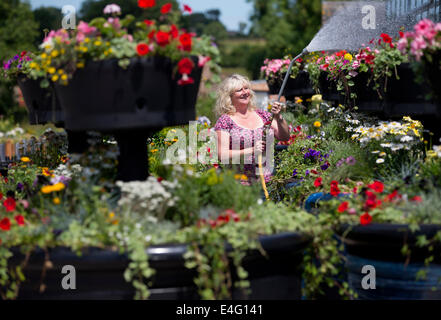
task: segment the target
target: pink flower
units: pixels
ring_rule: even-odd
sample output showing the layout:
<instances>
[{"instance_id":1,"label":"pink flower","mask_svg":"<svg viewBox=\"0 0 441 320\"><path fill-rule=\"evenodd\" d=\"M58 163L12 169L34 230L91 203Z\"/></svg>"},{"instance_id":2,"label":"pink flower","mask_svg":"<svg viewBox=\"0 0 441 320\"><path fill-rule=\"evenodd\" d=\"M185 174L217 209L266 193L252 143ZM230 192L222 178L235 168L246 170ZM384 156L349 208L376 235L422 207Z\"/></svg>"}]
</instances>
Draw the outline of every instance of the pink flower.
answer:
<instances>
[{"instance_id":1,"label":"pink flower","mask_svg":"<svg viewBox=\"0 0 441 320\"><path fill-rule=\"evenodd\" d=\"M431 20L427 19L424 19L420 21L414 26L415 32L416 30L417 35L421 35L424 36L434 28L434 24Z\"/></svg>"},{"instance_id":2,"label":"pink flower","mask_svg":"<svg viewBox=\"0 0 441 320\"><path fill-rule=\"evenodd\" d=\"M121 12L121 8L116 4L108 4L110 5L106 5L103 11L104 14L120 14Z\"/></svg>"},{"instance_id":3,"label":"pink flower","mask_svg":"<svg viewBox=\"0 0 441 320\"><path fill-rule=\"evenodd\" d=\"M120 30L121 27L119 18L115 18L109 17L107 21L107 23L111 26L116 30Z\"/></svg>"},{"instance_id":4,"label":"pink flower","mask_svg":"<svg viewBox=\"0 0 441 320\"><path fill-rule=\"evenodd\" d=\"M95 32L96 30L96 28L88 25L86 22L80 21L80 22L77 28L79 32L80 32L86 35L89 35Z\"/></svg>"},{"instance_id":5,"label":"pink flower","mask_svg":"<svg viewBox=\"0 0 441 320\"><path fill-rule=\"evenodd\" d=\"M211 60L212 59L208 56L204 56L200 55L198 57L198 67L203 67L207 62Z\"/></svg>"},{"instance_id":6,"label":"pink flower","mask_svg":"<svg viewBox=\"0 0 441 320\"><path fill-rule=\"evenodd\" d=\"M398 46L398 50L403 53L405 53L406 50L408 45L408 40L405 36L399 40L397 46Z\"/></svg>"},{"instance_id":7,"label":"pink flower","mask_svg":"<svg viewBox=\"0 0 441 320\"><path fill-rule=\"evenodd\" d=\"M422 50L426 48L427 47L427 43L426 42L422 36L418 36L412 41L411 46L411 51L414 56L415 56L417 61L419 61L422 55L423 55Z\"/></svg>"}]
</instances>

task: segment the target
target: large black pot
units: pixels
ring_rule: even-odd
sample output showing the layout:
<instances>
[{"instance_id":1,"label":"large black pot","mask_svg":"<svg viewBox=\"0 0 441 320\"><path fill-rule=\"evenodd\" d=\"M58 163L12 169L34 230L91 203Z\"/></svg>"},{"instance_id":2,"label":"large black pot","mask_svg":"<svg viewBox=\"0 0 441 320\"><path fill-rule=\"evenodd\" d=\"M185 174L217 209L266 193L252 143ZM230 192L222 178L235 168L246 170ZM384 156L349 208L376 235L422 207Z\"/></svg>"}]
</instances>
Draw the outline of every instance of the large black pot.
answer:
<instances>
[{"instance_id":1,"label":"large black pot","mask_svg":"<svg viewBox=\"0 0 441 320\"><path fill-rule=\"evenodd\" d=\"M432 55L432 59L430 62L424 55L422 58L423 67L426 79L428 80L431 91L434 96L435 100L437 101L439 106L441 106L441 50L438 49L436 53Z\"/></svg>"},{"instance_id":2,"label":"large black pot","mask_svg":"<svg viewBox=\"0 0 441 320\"><path fill-rule=\"evenodd\" d=\"M64 115L58 100L52 88L41 88L39 80L30 79L23 75L20 75L17 81L23 95L28 111L30 124L35 125L44 124L51 122L59 126L63 126Z\"/></svg>"},{"instance_id":3,"label":"large black pot","mask_svg":"<svg viewBox=\"0 0 441 320\"><path fill-rule=\"evenodd\" d=\"M437 281L441 275L440 255L441 248L439 244L435 246L433 252L429 252L427 248L420 248L416 245L417 237L424 234L429 240L441 229L441 225L421 225L421 229L413 234L408 225L392 224L371 224L364 226L356 226L348 229L347 225L338 231L341 237L346 229L350 230L346 236L341 238L345 245L347 253L348 283L350 287L357 292L360 299L441 299L441 284ZM376 289L362 289L362 280L366 275L361 272L362 268L367 265L374 266L376 275ZM424 268L424 259L432 254L436 257L428 269L428 275L426 280L416 280L417 272ZM409 247L411 253L409 261L402 255L401 250L406 243ZM432 288L438 288L434 292Z\"/></svg>"},{"instance_id":4,"label":"large black pot","mask_svg":"<svg viewBox=\"0 0 441 320\"><path fill-rule=\"evenodd\" d=\"M67 86L57 85L55 87L60 99L61 105L65 113L66 128L73 130L93 130L105 132L114 132L119 130L156 129L168 126L185 124L195 119L195 107L201 76L202 69L197 66L197 59L193 58L196 66L190 76L194 79L194 84L182 86L178 85L178 75L174 76L176 65L172 63L170 59L161 57L152 57L148 58L133 58L126 69L119 67L117 59L88 62L85 68L77 70Z\"/></svg>"},{"instance_id":5,"label":"large black pot","mask_svg":"<svg viewBox=\"0 0 441 320\"><path fill-rule=\"evenodd\" d=\"M44 261L44 252L40 250L31 255L25 273L27 280L22 284L19 295L19 299L134 299L134 290L132 285L124 280L123 273L129 263L128 258L115 251L95 248L84 249L82 256L78 256L69 249L58 247L49 251L52 268L47 270L44 282L46 288L43 293L39 293L38 289L41 283L41 274ZM263 257L259 251L251 251L244 259L242 264L249 273L252 294L248 296L238 289L233 289L232 293L233 299L301 299L301 265L303 258L303 252L309 241L308 237L295 233L282 233L269 236L260 236L260 242L269 257ZM181 300L200 299L193 280L196 275L196 270L185 268L183 255L187 249L187 245L163 245L149 247L147 251L150 266L157 271L151 280L150 290L151 294L150 299L173 300ZM60 272L65 265L73 265L76 270L76 290L63 290L61 284L62 279L65 275ZM15 254L9 263L15 265L23 260L22 254ZM232 268L233 281L238 279ZM232 247L227 246L227 252Z\"/></svg>"},{"instance_id":6,"label":"large black pot","mask_svg":"<svg viewBox=\"0 0 441 320\"><path fill-rule=\"evenodd\" d=\"M328 101L344 104L345 102L345 98L337 89L337 87L334 81L329 80L326 73L322 71L319 76L319 89L323 100Z\"/></svg>"},{"instance_id":7,"label":"large black pot","mask_svg":"<svg viewBox=\"0 0 441 320\"><path fill-rule=\"evenodd\" d=\"M315 92L311 84L309 74L306 70L300 70L298 74L295 78L289 77L283 93L282 94L290 100L292 97L301 96L309 96L315 94ZM284 74L281 80L272 81L268 81L269 93L272 94L278 94L281 88L285 74Z\"/></svg>"}]
</instances>

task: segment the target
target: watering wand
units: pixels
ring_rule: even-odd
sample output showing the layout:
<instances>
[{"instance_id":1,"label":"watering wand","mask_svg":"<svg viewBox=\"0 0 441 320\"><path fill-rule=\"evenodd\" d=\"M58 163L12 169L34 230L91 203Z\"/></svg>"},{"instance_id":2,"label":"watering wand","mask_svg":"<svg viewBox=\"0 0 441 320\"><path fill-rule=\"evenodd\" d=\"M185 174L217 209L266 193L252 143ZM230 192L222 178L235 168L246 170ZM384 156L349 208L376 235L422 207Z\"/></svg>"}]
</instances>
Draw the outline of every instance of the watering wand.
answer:
<instances>
[{"instance_id":1,"label":"watering wand","mask_svg":"<svg viewBox=\"0 0 441 320\"><path fill-rule=\"evenodd\" d=\"M286 86L288 79L289 79L292 67L296 60L298 59L305 54L309 53L305 47L302 52L297 56L293 59L291 61L286 74L280 90L278 96L277 102L280 102L281 97ZM264 176L263 172L262 161L262 154L258 154L258 164L261 183L263 188L266 200L269 200L269 195L267 190ZM263 132L263 140L266 140L266 132L269 128L271 125L273 119L273 115L272 115L269 121L264 125Z\"/></svg>"}]
</instances>

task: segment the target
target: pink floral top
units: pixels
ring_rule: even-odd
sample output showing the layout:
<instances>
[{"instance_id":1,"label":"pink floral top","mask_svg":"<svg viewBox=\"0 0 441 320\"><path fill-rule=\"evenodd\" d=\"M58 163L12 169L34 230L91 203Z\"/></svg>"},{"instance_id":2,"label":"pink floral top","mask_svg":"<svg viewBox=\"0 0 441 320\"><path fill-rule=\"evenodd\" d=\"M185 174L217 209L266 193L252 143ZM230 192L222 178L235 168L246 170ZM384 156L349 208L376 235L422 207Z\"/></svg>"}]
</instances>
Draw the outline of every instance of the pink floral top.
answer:
<instances>
[{"instance_id":1,"label":"pink floral top","mask_svg":"<svg viewBox=\"0 0 441 320\"><path fill-rule=\"evenodd\" d=\"M256 129L248 129L240 126L233 121L230 116L224 113L217 121L214 128L216 130L222 130L228 132L230 135L230 150L242 150L250 147L254 147L254 141L262 140L263 126ZM259 175L257 160L254 155L245 156L245 162L241 159L241 164L233 164L231 167L237 172L247 176L247 181L242 181L242 184L249 184L254 183L259 180ZM256 112L262 119L264 124L269 121L271 117L271 113L263 110L256 110ZM266 167L266 162L264 161L263 166L265 181L268 182L272 174L271 170ZM270 135L274 134L273 129L270 129ZM265 160L265 151L263 154ZM229 162L233 162L231 158Z\"/></svg>"}]
</instances>

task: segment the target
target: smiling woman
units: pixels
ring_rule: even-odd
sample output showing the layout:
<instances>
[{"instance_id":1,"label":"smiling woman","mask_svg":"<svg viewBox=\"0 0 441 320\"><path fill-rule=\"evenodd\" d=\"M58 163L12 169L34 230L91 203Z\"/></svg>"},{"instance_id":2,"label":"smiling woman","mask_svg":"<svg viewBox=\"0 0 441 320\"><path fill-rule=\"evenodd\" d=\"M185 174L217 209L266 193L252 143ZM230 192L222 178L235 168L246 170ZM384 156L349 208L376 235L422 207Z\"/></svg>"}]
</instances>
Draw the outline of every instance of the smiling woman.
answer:
<instances>
[{"instance_id":1,"label":"smiling woman","mask_svg":"<svg viewBox=\"0 0 441 320\"><path fill-rule=\"evenodd\" d=\"M215 127L218 137L218 154L222 164L229 164L240 165L236 170L243 174L245 179L241 180L242 184L250 184L256 182L259 178L255 175L258 172L255 154L263 153L265 150L266 141L264 141L264 126L271 124L270 132L270 136L274 135L278 140L288 140L289 136L287 123L282 117L280 113L281 109L281 103L275 102L272 108L273 115L266 111L256 109L255 104L254 93L251 89L250 82L246 77L236 74L234 74L223 81L219 88L215 111L219 117ZM272 171L264 162L264 176L266 181L269 181ZM240 161L243 156L245 161Z\"/></svg>"}]
</instances>

